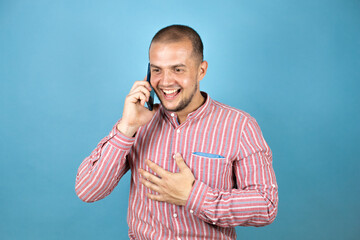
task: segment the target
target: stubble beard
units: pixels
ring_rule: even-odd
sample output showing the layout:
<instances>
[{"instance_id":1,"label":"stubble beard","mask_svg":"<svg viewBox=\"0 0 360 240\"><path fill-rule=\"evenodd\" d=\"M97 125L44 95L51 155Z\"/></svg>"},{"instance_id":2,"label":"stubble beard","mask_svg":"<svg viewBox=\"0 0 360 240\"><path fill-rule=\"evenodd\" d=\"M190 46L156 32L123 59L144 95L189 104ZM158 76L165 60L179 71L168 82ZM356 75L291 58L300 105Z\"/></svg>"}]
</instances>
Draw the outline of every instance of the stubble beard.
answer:
<instances>
[{"instance_id":1,"label":"stubble beard","mask_svg":"<svg viewBox=\"0 0 360 240\"><path fill-rule=\"evenodd\" d=\"M160 98L159 98L161 103L165 110L172 112L178 112L184 110L191 102L192 101L195 94L198 88L198 83L197 81L193 91L188 98L185 98L181 100L179 104L175 108L171 109L166 107L162 102Z\"/></svg>"}]
</instances>

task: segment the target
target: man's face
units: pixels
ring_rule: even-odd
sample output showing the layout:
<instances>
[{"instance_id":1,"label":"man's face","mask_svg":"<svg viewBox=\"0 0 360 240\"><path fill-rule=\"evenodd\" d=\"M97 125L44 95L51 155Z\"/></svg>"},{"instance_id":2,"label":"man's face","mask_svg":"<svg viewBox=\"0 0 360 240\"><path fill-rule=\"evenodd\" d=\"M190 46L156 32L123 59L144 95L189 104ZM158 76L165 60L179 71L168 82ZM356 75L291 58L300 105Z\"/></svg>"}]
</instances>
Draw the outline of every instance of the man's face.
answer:
<instances>
[{"instance_id":1,"label":"man's face","mask_svg":"<svg viewBox=\"0 0 360 240\"><path fill-rule=\"evenodd\" d=\"M193 48L191 42L188 40L182 40L182 41L170 43L154 42L151 46L149 52L151 71L151 84L155 91L164 108L169 111L180 112L187 114L194 110L201 105L203 98L201 95L199 88L199 81L205 76L207 65L205 61L201 63L200 60L193 55Z\"/></svg>"}]
</instances>

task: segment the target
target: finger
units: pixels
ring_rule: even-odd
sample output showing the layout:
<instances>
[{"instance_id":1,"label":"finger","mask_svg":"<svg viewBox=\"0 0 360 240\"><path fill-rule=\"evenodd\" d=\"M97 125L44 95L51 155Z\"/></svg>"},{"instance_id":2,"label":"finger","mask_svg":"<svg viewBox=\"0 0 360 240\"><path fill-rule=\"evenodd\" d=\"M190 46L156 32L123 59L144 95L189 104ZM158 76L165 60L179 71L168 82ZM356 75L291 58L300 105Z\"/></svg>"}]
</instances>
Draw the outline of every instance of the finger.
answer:
<instances>
[{"instance_id":1,"label":"finger","mask_svg":"<svg viewBox=\"0 0 360 240\"><path fill-rule=\"evenodd\" d=\"M140 101L143 106L147 100L147 96L142 92L136 92L134 93L128 95L128 96L131 103L138 103Z\"/></svg>"},{"instance_id":2,"label":"finger","mask_svg":"<svg viewBox=\"0 0 360 240\"><path fill-rule=\"evenodd\" d=\"M130 92L131 92L139 86L144 85L144 82L143 84L144 81L135 81L131 89L130 88Z\"/></svg>"},{"instance_id":3,"label":"finger","mask_svg":"<svg viewBox=\"0 0 360 240\"><path fill-rule=\"evenodd\" d=\"M149 83L146 79L146 76L145 79L141 81L135 81L130 91L131 92L135 89L140 86L144 86L145 87L150 91L151 91L151 87Z\"/></svg>"},{"instance_id":4,"label":"finger","mask_svg":"<svg viewBox=\"0 0 360 240\"><path fill-rule=\"evenodd\" d=\"M158 177L152 174L145 170L141 169L139 169L139 172L144 178L157 185L160 185L161 181L162 180Z\"/></svg>"},{"instance_id":5,"label":"finger","mask_svg":"<svg viewBox=\"0 0 360 240\"><path fill-rule=\"evenodd\" d=\"M180 170L181 171L189 169L189 167L187 166L180 153L176 153L175 156L175 160Z\"/></svg>"},{"instance_id":6,"label":"finger","mask_svg":"<svg viewBox=\"0 0 360 240\"><path fill-rule=\"evenodd\" d=\"M162 202L165 201L165 198L161 195L154 194L148 193L147 192L147 197L152 200L158 201Z\"/></svg>"},{"instance_id":7,"label":"finger","mask_svg":"<svg viewBox=\"0 0 360 240\"><path fill-rule=\"evenodd\" d=\"M139 87L134 93L134 94L138 92L139 92L143 93L146 97L146 101L145 99L146 102L149 101L150 96L150 92L145 88L143 87Z\"/></svg>"},{"instance_id":8,"label":"finger","mask_svg":"<svg viewBox=\"0 0 360 240\"><path fill-rule=\"evenodd\" d=\"M143 81L146 82L146 85L145 85L150 92L152 89L151 83L147 81L147 77L146 75Z\"/></svg>"},{"instance_id":9,"label":"finger","mask_svg":"<svg viewBox=\"0 0 360 240\"><path fill-rule=\"evenodd\" d=\"M153 183L142 178L140 178L139 181L146 187L151 190L159 193L161 190L157 185Z\"/></svg>"},{"instance_id":10,"label":"finger","mask_svg":"<svg viewBox=\"0 0 360 240\"><path fill-rule=\"evenodd\" d=\"M146 163L150 168L152 170L161 177L162 177L169 173L169 172L165 170L156 164L151 161L147 159L146 162Z\"/></svg>"},{"instance_id":11,"label":"finger","mask_svg":"<svg viewBox=\"0 0 360 240\"><path fill-rule=\"evenodd\" d=\"M138 87L131 91L130 94L137 93L135 92L140 92L144 93L147 97L148 99L150 96L150 91L144 86L138 86Z\"/></svg>"},{"instance_id":12,"label":"finger","mask_svg":"<svg viewBox=\"0 0 360 240\"><path fill-rule=\"evenodd\" d=\"M149 89L150 92L152 88L151 83L150 84L147 80L147 74L143 80L144 81L147 83L148 83L147 86Z\"/></svg>"}]
</instances>

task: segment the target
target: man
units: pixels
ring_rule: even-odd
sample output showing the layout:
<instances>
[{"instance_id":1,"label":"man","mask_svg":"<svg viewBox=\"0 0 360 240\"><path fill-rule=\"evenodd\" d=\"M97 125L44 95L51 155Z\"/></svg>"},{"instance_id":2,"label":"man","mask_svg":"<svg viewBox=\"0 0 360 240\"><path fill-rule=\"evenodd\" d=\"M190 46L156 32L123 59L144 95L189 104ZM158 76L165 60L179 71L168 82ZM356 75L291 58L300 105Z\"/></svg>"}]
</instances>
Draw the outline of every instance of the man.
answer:
<instances>
[{"instance_id":1,"label":"man","mask_svg":"<svg viewBox=\"0 0 360 240\"><path fill-rule=\"evenodd\" d=\"M199 35L190 27L179 25L172 25L161 30L154 36L149 49L149 55L151 70L151 86L146 80L135 82L125 101L122 118L117 122L108 136L102 139L94 151L80 165L76 180L76 193L83 201L92 202L99 200L110 194L124 174L131 168L131 183L128 212L129 239L236 239L235 226L261 226L269 224L274 221L277 211L278 196L276 180L272 165L272 155L254 118L244 112L212 100L209 95L199 90L199 83L206 74L208 64L203 59L203 46ZM144 105L149 99L152 86L162 104L155 105L153 111L149 111Z\"/></svg>"}]
</instances>

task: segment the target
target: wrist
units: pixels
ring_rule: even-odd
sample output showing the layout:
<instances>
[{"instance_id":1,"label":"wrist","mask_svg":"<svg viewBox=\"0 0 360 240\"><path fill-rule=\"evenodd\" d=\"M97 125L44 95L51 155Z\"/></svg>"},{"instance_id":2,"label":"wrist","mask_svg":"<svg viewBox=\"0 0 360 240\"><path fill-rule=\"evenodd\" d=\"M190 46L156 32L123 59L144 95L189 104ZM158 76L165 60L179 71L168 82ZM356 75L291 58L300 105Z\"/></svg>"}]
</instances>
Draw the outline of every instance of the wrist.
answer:
<instances>
[{"instance_id":1,"label":"wrist","mask_svg":"<svg viewBox=\"0 0 360 240\"><path fill-rule=\"evenodd\" d=\"M181 205L184 206L185 206L190 196L193 186L195 182L195 177L194 179L189 186L186 191L183 200L182 198L182 202Z\"/></svg>"},{"instance_id":2,"label":"wrist","mask_svg":"<svg viewBox=\"0 0 360 240\"><path fill-rule=\"evenodd\" d=\"M130 126L128 125L122 121L120 121L117 126L117 130L123 134L128 137L133 137L137 131L138 129L138 127Z\"/></svg>"}]
</instances>

